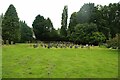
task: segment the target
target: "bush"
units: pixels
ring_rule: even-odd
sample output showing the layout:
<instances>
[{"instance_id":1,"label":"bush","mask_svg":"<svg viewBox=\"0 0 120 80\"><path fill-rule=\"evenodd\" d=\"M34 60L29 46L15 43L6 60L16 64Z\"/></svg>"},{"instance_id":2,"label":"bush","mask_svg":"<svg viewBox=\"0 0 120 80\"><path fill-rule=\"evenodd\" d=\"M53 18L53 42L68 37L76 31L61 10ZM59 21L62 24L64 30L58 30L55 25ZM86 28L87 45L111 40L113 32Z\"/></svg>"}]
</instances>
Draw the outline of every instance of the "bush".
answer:
<instances>
[{"instance_id":1,"label":"bush","mask_svg":"<svg viewBox=\"0 0 120 80\"><path fill-rule=\"evenodd\" d=\"M120 49L120 34L115 34L117 35L113 38L108 40L107 43L107 48L111 48L110 47L114 49L118 49L116 48Z\"/></svg>"},{"instance_id":2,"label":"bush","mask_svg":"<svg viewBox=\"0 0 120 80\"><path fill-rule=\"evenodd\" d=\"M71 37L70 35L69 40L74 41L81 44L91 44L98 45L100 43L104 42L106 38L104 34L100 32L98 32L97 25L93 23L87 24L89 23L86 23L82 24L77 24L75 27L75 32L71 33Z\"/></svg>"}]
</instances>

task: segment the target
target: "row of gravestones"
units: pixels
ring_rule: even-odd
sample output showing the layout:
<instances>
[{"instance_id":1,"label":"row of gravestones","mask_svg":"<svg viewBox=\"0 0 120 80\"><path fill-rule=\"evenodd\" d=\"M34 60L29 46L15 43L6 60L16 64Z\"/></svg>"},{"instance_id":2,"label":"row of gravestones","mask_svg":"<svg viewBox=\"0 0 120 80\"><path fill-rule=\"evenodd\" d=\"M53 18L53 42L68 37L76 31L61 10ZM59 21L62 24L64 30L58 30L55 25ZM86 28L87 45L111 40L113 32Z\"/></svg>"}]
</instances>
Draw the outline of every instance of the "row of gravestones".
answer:
<instances>
[{"instance_id":1,"label":"row of gravestones","mask_svg":"<svg viewBox=\"0 0 120 80\"><path fill-rule=\"evenodd\" d=\"M5 45L3 44L9 45L10 43L10 45L14 44L14 41L4 40L6 41L2 40L2 45Z\"/></svg>"},{"instance_id":2,"label":"row of gravestones","mask_svg":"<svg viewBox=\"0 0 120 80\"><path fill-rule=\"evenodd\" d=\"M44 48L49 48L47 49L55 47L53 48L80 48L78 47L85 48L90 48L91 45L85 44L87 45L80 45L67 42L65 43L66 42L62 43L61 42L59 43L60 42L52 43L46 43L40 42L42 43L36 43L32 46L35 48L37 48L39 45Z\"/></svg>"}]
</instances>

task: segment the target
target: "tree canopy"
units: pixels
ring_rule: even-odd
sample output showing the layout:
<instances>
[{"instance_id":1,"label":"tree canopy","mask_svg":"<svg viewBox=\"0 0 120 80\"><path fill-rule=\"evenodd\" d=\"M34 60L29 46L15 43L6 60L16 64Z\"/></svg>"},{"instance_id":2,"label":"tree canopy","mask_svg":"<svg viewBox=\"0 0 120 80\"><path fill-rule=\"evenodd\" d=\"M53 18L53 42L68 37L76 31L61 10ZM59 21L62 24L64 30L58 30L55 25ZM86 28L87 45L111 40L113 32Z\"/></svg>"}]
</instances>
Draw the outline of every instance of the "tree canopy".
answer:
<instances>
[{"instance_id":1,"label":"tree canopy","mask_svg":"<svg viewBox=\"0 0 120 80\"><path fill-rule=\"evenodd\" d=\"M94 3L85 3L80 9L78 12L73 12L70 17L69 25L67 25L68 15L68 5L64 6L64 8L61 17L62 15L61 24L61 28L56 30L53 25L52 20L48 17L47 19L42 16L43 15L38 15L36 16L34 22L33 20L32 26L33 28L28 27L27 23L23 22L24 21L19 21L18 14L17 16L16 8L11 4L7 10L4 16L5 17L0 17L0 24L2 27L2 36L4 41L9 40L10 43L10 41L19 42L24 42L32 40L33 38L32 33L33 35L33 31L37 40L46 41L71 41L80 44L93 44L98 45L99 43L103 43L109 40L114 40L118 38L115 38L116 34L120 34L120 4L118 3L111 3L108 5L103 5L105 6L97 5L96 7ZM2 25L1 23L2 21Z\"/></svg>"},{"instance_id":2,"label":"tree canopy","mask_svg":"<svg viewBox=\"0 0 120 80\"><path fill-rule=\"evenodd\" d=\"M5 42L5 40L14 41L14 43L19 41L20 39L20 31L19 26L20 28L19 24L19 20L16 10L16 8L11 4L7 10L2 21L2 37Z\"/></svg>"},{"instance_id":3,"label":"tree canopy","mask_svg":"<svg viewBox=\"0 0 120 80\"><path fill-rule=\"evenodd\" d=\"M60 33L61 37L66 38L67 34L67 25L68 13L68 7L66 6L64 6L63 13L62 14L61 27Z\"/></svg>"},{"instance_id":4,"label":"tree canopy","mask_svg":"<svg viewBox=\"0 0 120 80\"><path fill-rule=\"evenodd\" d=\"M20 21L20 33L21 35L20 42L32 41L33 37L32 36L32 29L24 22L26 21Z\"/></svg>"}]
</instances>

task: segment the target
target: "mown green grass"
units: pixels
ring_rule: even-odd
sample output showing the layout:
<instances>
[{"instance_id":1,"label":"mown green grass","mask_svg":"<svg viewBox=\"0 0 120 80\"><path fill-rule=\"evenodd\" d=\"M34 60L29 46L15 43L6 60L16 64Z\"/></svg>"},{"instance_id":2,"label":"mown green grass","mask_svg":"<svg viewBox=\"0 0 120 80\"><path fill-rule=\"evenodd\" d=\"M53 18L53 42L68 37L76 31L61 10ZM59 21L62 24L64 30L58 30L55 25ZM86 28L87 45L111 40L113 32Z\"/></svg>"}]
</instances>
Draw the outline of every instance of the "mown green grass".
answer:
<instances>
[{"instance_id":1,"label":"mown green grass","mask_svg":"<svg viewBox=\"0 0 120 80\"><path fill-rule=\"evenodd\" d=\"M63 49L57 48L59 49L54 48L50 49L44 48L38 47L40 48L34 48L32 47L28 44L15 44L17 45L7 46L4 45L2 49L2 74L3 78L117 78L118 76L118 55L117 50L111 50L106 48L92 47L89 50L88 48L70 49L69 48Z\"/></svg>"}]
</instances>

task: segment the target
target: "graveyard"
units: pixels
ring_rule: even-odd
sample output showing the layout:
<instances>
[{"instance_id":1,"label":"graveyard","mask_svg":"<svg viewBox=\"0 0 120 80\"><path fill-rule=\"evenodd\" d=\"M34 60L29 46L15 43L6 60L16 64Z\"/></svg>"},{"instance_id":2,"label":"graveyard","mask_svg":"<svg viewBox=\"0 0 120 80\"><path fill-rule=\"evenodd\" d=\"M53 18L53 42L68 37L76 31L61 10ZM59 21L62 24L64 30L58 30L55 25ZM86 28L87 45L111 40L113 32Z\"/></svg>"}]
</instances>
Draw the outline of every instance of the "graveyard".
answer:
<instances>
[{"instance_id":1,"label":"graveyard","mask_svg":"<svg viewBox=\"0 0 120 80\"><path fill-rule=\"evenodd\" d=\"M9 0L7 4L7 0L2 0L0 4L1 5L0 10L0 54L0 73L0 78L22 78L20 79L27 78L48 78L46 79L53 78L119 78L118 71L118 57L120 50L120 2L113 0L113 2L109 1L105 4L102 4L97 1L95 2L89 2L78 0L69 0L66 2L62 0L35 0L37 1L31 0Z\"/></svg>"},{"instance_id":2,"label":"graveyard","mask_svg":"<svg viewBox=\"0 0 120 80\"><path fill-rule=\"evenodd\" d=\"M103 46L100 47L98 46L83 47L80 44L79 47L75 48L75 44L71 49L68 45L68 47L54 47L48 48L48 47L47 43L45 48L43 45L45 45L44 43L38 44L37 47L34 48L33 43L25 44L7 45L3 45L2 58L2 74L3 78L89 78L117 78L118 76L118 51L115 49L109 49Z\"/></svg>"}]
</instances>

